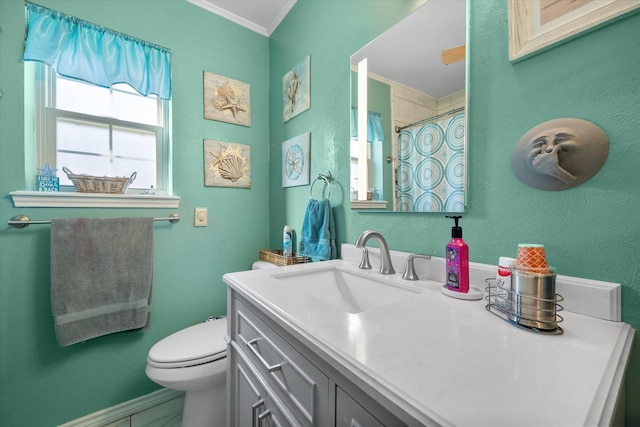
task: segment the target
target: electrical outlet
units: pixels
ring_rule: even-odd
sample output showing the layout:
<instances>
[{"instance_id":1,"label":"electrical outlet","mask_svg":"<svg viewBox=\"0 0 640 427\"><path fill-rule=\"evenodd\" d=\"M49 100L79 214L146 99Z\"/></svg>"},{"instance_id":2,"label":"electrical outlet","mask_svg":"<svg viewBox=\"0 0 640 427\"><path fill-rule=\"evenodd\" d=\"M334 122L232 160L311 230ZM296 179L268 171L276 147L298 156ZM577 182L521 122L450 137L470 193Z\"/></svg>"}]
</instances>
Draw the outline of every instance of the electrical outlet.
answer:
<instances>
[{"instance_id":1,"label":"electrical outlet","mask_svg":"<svg viewBox=\"0 0 640 427\"><path fill-rule=\"evenodd\" d=\"M208 224L208 213L207 208L195 208L194 213L194 226L197 227L206 227Z\"/></svg>"}]
</instances>

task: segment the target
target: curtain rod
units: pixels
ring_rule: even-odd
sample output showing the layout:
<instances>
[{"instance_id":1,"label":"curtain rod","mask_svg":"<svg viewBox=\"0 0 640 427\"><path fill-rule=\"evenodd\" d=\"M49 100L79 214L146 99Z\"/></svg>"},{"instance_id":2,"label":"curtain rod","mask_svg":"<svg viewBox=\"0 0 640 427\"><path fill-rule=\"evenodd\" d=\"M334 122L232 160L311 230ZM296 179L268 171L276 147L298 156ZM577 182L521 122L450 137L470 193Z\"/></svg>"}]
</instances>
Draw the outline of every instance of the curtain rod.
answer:
<instances>
[{"instance_id":1,"label":"curtain rod","mask_svg":"<svg viewBox=\"0 0 640 427\"><path fill-rule=\"evenodd\" d=\"M49 220L31 220L28 216L24 215L17 215L8 220L8 225L17 228L24 228L31 224L49 224L52 222ZM168 221L173 224L179 222L180 218L179 213L172 213L167 217L157 218L153 218L154 221Z\"/></svg>"},{"instance_id":2,"label":"curtain rod","mask_svg":"<svg viewBox=\"0 0 640 427\"><path fill-rule=\"evenodd\" d=\"M430 121L465 110L465 107L461 107L454 109L444 113L438 114L438 115L427 118L420 120L408 125L400 127L398 126L395 127L395 132L398 133L402 130L423 123Z\"/></svg>"}]
</instances>

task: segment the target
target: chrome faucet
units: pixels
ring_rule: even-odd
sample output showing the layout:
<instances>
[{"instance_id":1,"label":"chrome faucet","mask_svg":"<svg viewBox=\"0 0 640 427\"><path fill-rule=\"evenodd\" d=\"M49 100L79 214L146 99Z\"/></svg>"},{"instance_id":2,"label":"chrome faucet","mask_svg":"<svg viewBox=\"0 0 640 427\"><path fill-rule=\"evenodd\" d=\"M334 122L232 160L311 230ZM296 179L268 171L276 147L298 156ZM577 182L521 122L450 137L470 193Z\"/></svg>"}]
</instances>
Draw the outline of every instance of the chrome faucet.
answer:
<instances>
[{"instance_id":1,"label":"chrome faucet","mask_svg":"<svg viewBox=\"0 0 640 427\"><path fill-rule=\"evenodd\" d=\"M363 258L358 268L365 269L370 269L371 267L368 256L368 249L366 248L366 244L369 239L373 238L378 242L380 250L380 258L381 260L379 273L387 275L396 274L392 264L389 249L385 239L379 232L368 230L362 233L358 238L355 244L356 247L363 249Z\"/></svg>"},{"instance_id":2,"label":"chrome faucet","mask_svg":"<svg viewBox=\"0 0 640 427\"><path fill-rule=\"evenodd\" d=\"M417 258L427 259L431 259L431 255L410 254L407 258L407 267L405 272L402 277L403 279L408 280L414 281L419 279L415 271L414 264L414 259Z\"/></svg>"}]
</instances>

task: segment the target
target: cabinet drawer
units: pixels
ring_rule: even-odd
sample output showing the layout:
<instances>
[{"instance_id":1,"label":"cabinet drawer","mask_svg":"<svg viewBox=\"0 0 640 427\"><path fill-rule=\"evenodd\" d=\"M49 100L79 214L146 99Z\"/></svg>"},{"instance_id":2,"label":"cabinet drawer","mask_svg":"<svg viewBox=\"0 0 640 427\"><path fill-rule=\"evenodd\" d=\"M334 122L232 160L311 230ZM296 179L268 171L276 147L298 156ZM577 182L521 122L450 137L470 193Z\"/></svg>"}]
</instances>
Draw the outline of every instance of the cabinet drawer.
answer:
<instances>
[{"instance_id":1,"label":"cabinet drawer","mask_svg":"<svg viewBox=\"0 0 640 427\"><path fill-rule=\"evenodd\" d=\"M258 375L246 359L242 352L238 351L235 343L230 346L229 356L232 361L231 379L233 394L232 422L235 426L258 427L296 427L300 425L292 415L284 408L282 403L275 398L271 389L259 379Z\"/></svg>"},{"instance_id":2,"label":"cabinet drawer","mask_svg":"<svg viewBox=\"0 0 640 427\"><path fill-rule=\"evenodd\" d=\"M341 389L336 386L336 427L384 427L384 425Z\"/></svg>"},{"instance_id":3,"label":"cabinet drawer","mask_svg":"<svg viewBox=\"0 0 640 427\"><path fill-rule=\"evenodd\" d=\"M272 384L274 389L295 414L305 425L316 426L321 424L322 413L326 413L328 406L328 398L329 382L327 377L281 337L238 300L236 300L236 310L233 315L236 326L233 338L262 375Z\"/></svg>"}]
</instances>

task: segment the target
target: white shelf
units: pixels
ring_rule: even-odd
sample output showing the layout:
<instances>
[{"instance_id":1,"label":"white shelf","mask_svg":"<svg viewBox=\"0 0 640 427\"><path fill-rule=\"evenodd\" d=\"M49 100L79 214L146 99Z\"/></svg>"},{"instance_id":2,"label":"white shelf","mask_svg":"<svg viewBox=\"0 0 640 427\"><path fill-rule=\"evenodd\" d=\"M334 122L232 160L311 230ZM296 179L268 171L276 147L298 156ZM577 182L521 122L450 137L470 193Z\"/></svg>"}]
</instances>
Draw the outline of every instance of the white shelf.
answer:
<instances>
[{"instance_id":1,"label":"white shelf","mask_svg":"<svg viewBox=\"0 0 640 427\"><path fill-rule=\"evenodd\" d=\"M59 192L15 191L10 193L15 207L78 207L101 208L179 208L180 197L176 196L141 194L115 194L93 193Z\"/></svg>"}]
</instances>

